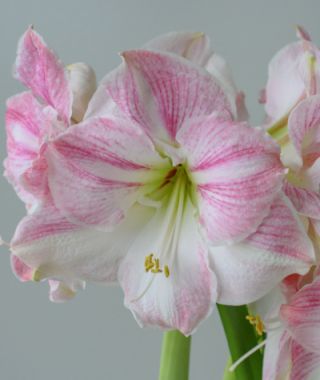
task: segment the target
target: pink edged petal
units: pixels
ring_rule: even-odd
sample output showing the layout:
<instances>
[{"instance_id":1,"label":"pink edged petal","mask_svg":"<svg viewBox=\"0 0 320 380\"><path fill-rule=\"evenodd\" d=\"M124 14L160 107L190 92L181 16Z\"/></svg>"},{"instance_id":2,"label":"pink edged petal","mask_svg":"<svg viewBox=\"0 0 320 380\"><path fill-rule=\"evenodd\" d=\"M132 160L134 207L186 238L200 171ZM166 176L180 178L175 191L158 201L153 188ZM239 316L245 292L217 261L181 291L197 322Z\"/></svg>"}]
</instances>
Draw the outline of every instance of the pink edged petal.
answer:
<instances>
[{"instance_id":1,"label":"pink edged petal","mask_svg":"<svg viewBox=\"0 0 320 380\"><path fill-rule=\"evenodd\" d=\"M152 209L140 206L134 206L123 223L110 233L104 232L89 228L82 228L67 221L53 205L46 205L22 219L17 228L11 244L11 252L36 273L36 280L47 279L61 280L65 285L73 286L81 281L91 281L105 283L111 283L116 281L119 263L127 251L137 232L146 224L153 213Z\"/></svg>"},{"instance_id":2,"label":"pink edged petal","mask_svg":"<svg viewBox=\"0 0 320 380\"><path fill-rule=\"evenodd\" d=\"M123 52L124 63L117 69L105 78L93 99L89 107L87 115L105 115L111 112L127 117L142 126L153 139L158 139L175 144L175 137L182 124L191 118L210 114L214 111L218 113L223 117L228 119L232 118L232 110L226 95L221 88L218 82L205 70L178 56L168 53L160 53L144 50Z\"/></svg>"},{"instance_id":3,"label":"pink edged petal","mask_svg":"<svg viewBox=\"0 0 320 380\"><path fill-rule=\"evenodd\" d=\"M43 107L34 97L30 92L25 92L10 98L7 102L6 120L7 140L7 146L8 156L5 161L5 175L14 187L19 197L29 205L36 203L47 192L46 169L46 165L41 156L41 151L44 140L55 133L54 129L60 129L56 113L51 107ZM32 182L32 177L37 178L36 182Z\"/></svg>"},{"instance_id":4,"label":"pink edged petal","mask_svg":"<svg viewBox=\"0 0 320 380\"><path fill-rule=\"evenodd\" d=\"M94 118L71 128L62 136L49 146L47 157L49 168L49 184L56 204L69 219L81 224L92 225L99 225L109 227L120 222L123 218L127 209L139 198L143 195L144 187L151 183L158 183L165 175L169 167L169 161L160 157L151 141L141 129L135 125L118 120Z\"/></svg>"},{"instance_id":5,"label":"pink edged petal","mask_svg":"<svg viewBox=\"0 0 320 380\"><path fill-rule=\"evenodd\" d=\"M289 375L291 366L291 348L292 342L288 335L282 329L278 329L268 334L266 346L265 347L263 365L263 380L277 380L292 379L287 375Z\"/></svg>"},{"instance_id":6,"label":"pink edged petal","mask_svg":"<svg viewBox=\"0 0 320 380\"><path fill-rule=\"evenodd\" d=\"M218 302L225 304L236 305L246 304L255 301L267 293L284 278L290 274L295 273L306 274L314 261L314 253L312 245L302 225L294 214L291 207L279 196L273 203L269 214L255 232L242 242L229 246L211 247L210 252L210 265L217 277L218 287Z\"/></svg>"},{"instance_id":7,"label":"pink edged petal","mask_svg":"<svg viewBox=\"0 0 320 380\"><path fill-rule=\"evenodd\" d=\"M201 120L194 120L180 130L177 139L184 151L191 174L192 179L197 186L198 200L198 205L200 212L200 221L214 246L241 240L255 231L262 220L268 213L272 202L280 189L284 170L280 162L278 146L260 130L250 128L245 125L222 121L213 115Z\"/></svg>"},{"instance_id":8,"label":"pink edged petal","mask_svg":"<svg viewBox=\"0 0 320 380\"><path fill-rule=\"evenodd\" d=\"M288 122L288 130L289 136L295 147L297 152L301 156L306 152L310 157L310 145L318 144L315 150L315 152L319 158L320 129L320 95L316 95L308 98L295 107L291 113Z\"/></svg>"},{"instance_id":9,"label":"pink edged petal","mask_svg":"<svg viewBox=\"0 0 320 380\"><path fill-rule=\"evenodd\" d=\"M319 343L320 339L320 277L316 277L313 283L306 285L298 292L294 295L289 304L281 306L281 317L294 339L306 349L312 352L320 354L320 347Z\"/></svg>"},{"instance_id":10,"label":"pink edged petal","mask_svg":"<svg viewBox=\"0 0 320 380\"><path fill-rule=\"evenodd\" d=\"M269 65L268 81L266 87L266 101L265 106L266 112L270 119L275 120L279 119L289 112L306 94L308 82L308 54L305 50L303 41L298 41L300 42L293 43L285 47L274 56Z\"/></svg>"},{"instance_id":11,"label":"pink edged petal","mask_svg":"<svg viewBox=\"0 0 320 380\"><path fill-rule=\"evenodd\" d=\"M320 219L320 196L318 192L295 186L285 181L284 187L284 191L287 196L293 204L296 209L300 214L313 218Z\"/></svg>"},{"instance_id":12,"label":"pink edged petal","mask_svg":"<svg viewBox=\"0 0 320 380\"><path fill-rule=\"evenodd\" d=\"M169 237L171 230L164 231L166 212L164 207L160 208L132 245L119 270L119 281L125 293L125 305L130 309L141 326L157 326L164 329L179 329L184 335L189 335L195 330L199 323L209 315L216 299L216 284L215 277L208 265L207 250L198 231L193 207L190 202L186 201L182 222L174 227L174 238ZM159 259L162 272L158 273L146 272L144 267L145 257L152 253ZM168 276L165 275L164 270L166 264L170 272Z\"/></svg>"},{"instance_id":13,"label":"pink edged petal","mask_svg":"<svg viewBox=\"0 0 320 380\"><path fill-rule=\"evenodd\" d=\"M173 53L185 58L201 66L205 65L211 53L210 44L209 38L205 34L201 32L172 32L160 36L153 39L143 46L144 49Z\"/></svg>"},{"instance_id":14,"label":"pink edged petal","mask_svg":"<svg viewBox=\"0 0 320 380\"><path fill-rule=\"evenodd\" d=\"M303 346L299 345L296 341L292 341L292 354L291 352L292 359L292 367L290 375L290 380L318 380L320 377L320 354L306 351Z\"/></svg>"},{"instance_id":15,"label":"pink edged petal","mask_svg":"<svg viewBox=\"0 0 320 380\"><path fill-rule=\"evenodd\" d=\"M26 86L31 89L35 96L39 97L47 104L56 109L64 122L68 124L71 116L72 96L67 77L64 67L53 52L46 45L41 36L34 31L30 26L21 39L18 46L17 57L15 65L15 77L19 80Z\"/></svg>"},{"instance_id":16,"label":"pink edged petal","mask_svg":"<svg viewBox=\"0 0 320 380\"><path fill-rule=\"evenodd\" d=\"M78 290L83 290L85 287L85 282L81 281L73 281L72 283L68 284L55 280L48 280L50 288L49 297L50 301L57 303L62 303L71 300L75 295Z\"/></svg>"},{"instance_id":17,"label":"pink edged petal","mask_svg":"<svg viewBox=\"0 0 320 380\"><path fill-rule=\"evenodd\" d=\"M34 271L34 269L25 264L20 258L14 255L11 255L11 264L12 270L19 280L23 281L21 282L31 281L33 277Z\"/></svg>"}]
</instances>

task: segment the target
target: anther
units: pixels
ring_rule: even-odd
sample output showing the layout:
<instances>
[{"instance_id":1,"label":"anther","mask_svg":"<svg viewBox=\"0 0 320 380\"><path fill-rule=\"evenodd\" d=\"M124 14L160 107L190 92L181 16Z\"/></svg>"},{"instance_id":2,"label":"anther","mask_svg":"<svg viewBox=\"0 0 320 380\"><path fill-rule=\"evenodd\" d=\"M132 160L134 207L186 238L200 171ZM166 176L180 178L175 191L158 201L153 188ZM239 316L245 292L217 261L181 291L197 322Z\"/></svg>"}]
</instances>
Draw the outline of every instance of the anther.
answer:
<instances>
[{"instance_id":1,"label":"anther","mask_svg":"<svg viewBox=\"0 0 320 380\"><path fill-rule=\"evenodd\" d=\"M166 278L168 278L170 275L169 267L166 265L164 267L164 273Z\"/></svg>"},{"instance_id":2,"label":"anther","mask_svg":"<svg viewBox=\"0 0 320 380\"><path fill-rule=\"evenodd\" d=\"M252 326L254 326L258 335L261 336L262 336L265 331L265 327L263 322L260 316L258 315L255 316L251 315L247 315L246 318Z\"/></svg>"}]
</instances>

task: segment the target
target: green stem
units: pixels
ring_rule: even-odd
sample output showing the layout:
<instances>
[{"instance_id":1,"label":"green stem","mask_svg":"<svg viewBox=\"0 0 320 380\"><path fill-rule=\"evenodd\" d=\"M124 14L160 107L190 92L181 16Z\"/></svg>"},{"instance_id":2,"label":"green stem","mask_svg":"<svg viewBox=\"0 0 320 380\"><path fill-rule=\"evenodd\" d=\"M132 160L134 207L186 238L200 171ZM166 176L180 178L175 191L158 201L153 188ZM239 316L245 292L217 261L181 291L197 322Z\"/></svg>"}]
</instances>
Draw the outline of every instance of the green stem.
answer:
<instances>
[{"instance_id":1,"label":"green stem","mask_svg":"<svg viewBox=\"0 0 320 380\"><path fill-rule=\"evenodd\" d=\"M256 333L253 328L245 318L248 314L248 310L246 306L233 306L217 305L217 306L226 336L232 361L234 362L258 344ZM262 376L262 364L263 356L260 350L258 350L237 367L234 372L234 380L261 380ZM225 380L233 378L227 374L227 370L225 373Z\"/></svg>"},{"instance_id":2,"label":"green stem","mask_svg":"<svg viewBox=\"0 0 320 380\"><path fill-rule=\"evenodd\" d=\"M160 365L159 380L188 380L189 370L189 359L190 353L191 337L186 337L177 331L169 331L164 334L162 346L161 359Z\"/></svg>"}]
</instances>

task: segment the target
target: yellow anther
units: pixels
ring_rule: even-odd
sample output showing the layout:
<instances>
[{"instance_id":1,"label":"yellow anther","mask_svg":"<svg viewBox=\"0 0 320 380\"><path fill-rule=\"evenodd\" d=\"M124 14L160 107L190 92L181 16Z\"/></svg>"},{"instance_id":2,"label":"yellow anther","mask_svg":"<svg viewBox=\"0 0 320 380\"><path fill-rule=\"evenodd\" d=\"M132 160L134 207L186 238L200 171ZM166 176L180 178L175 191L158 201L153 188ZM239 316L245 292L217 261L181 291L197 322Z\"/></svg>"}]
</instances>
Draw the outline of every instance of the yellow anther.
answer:
<instances>
[{"instance_id":1,"label":"yellow anther","mask_svg":"<svg viewBox=\"0 0 320 380\"><path fill-rule=\"evenodd\" d=\"M255 327L256 331L259 336L262 336L265 330L265 327L263 322L260 316L258 315L255 316L251 315L247 315L246 318L249 322L249 323Z\"/></svg>"},{"instance_id":2,"label":"yellow anther","mask_svg":"<svg viewBox=\"0 0 320 380\"><path fill-rule=\"evenodd\" d=\"M144 267L146 272L150 272L155 274L164 272L166 278L167 276L167 279L170 275L169 267L166 264L163 269L161 268L160 264L160 260L159 258L155 258L153 253L152 253L145 257Z\"/></svg>"},{"instance_id":3,"label":"yellow anther","mask_svg":"<svg viewBox=\"0 0 320 380\"><path fill-rule=\"evenodd\" d=\"M154 261L154 265L152 269L151 270L152 273L158 273L162 272L162 269L160 267L160 261L157 257Z\"/></svg>"},{"instance_id":4,"label":"yellow anther","mask_svg":"<svg viewBox=\"0 0 320 380\"><path fill-rule=\"evenodd\" d=\"M33 272L31 279L32 281L37 282L41 281L42 277L40 271L37 269L36 268Z\"/></svg>"},{"instance_id":5,"label":"yellow anther","mask_svg":"<svg viewBox=\"0 0 320 380\"><path fill-rule=\"evenodd\" d=\"M153 268L155 264L152 252L150 255L146 256L145 261L145 271L148 272Z\"/></svg>"}]
</instances>

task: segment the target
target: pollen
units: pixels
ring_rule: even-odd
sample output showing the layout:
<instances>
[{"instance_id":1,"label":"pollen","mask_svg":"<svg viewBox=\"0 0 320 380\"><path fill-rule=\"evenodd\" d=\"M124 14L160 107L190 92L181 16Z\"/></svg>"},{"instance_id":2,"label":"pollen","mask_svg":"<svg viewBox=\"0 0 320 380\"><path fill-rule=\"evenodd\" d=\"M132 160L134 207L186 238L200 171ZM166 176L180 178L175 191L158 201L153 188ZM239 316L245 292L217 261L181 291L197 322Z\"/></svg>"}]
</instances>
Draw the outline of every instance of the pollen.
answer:
<instances>
[{"instance_id":1,"label":"pollen","mask_svg":"<svg viewBox=\"0 0 320 380\"><path fill-rule=\"evenodd\" d=\"M149 255L145 257L144 268L145 266L145 272L150 272L155 274L164 272L165 277L168 278L170 274L169 268L166 264L162 270L160 263L160 259L155 257L153 253L150 253Z\"/></svg>"},{"instance_id":2,"label":"pollen","mask_svg":"<svg viewBox=\"0 0 320 380\"><path fill-rule=\"evenodd\" d=\"M254 326L258 335L261 336L262 336L265 331L265 327L263 322L260 316L258 315L255 316L251 315L247 315L246 318L252 326Z\"/></svg>"}]
</instances>

